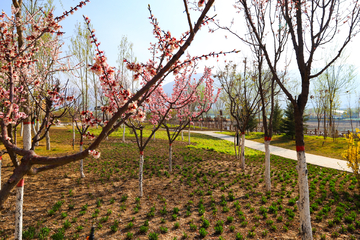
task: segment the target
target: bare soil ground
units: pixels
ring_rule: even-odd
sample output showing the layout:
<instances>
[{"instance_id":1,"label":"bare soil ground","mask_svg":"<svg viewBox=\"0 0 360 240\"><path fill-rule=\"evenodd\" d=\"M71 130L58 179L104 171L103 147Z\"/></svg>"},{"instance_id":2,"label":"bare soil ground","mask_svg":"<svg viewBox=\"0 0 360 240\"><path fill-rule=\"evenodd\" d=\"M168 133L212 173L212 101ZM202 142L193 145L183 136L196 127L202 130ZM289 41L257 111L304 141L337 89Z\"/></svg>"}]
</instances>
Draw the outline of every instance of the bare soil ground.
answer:
<instances>
[{"instance_id":1,"label":"bare soil ground","mask_svg":"<svg viewBox=\"0 0 360 240\"><path fill-rule=\"evenodd\" d=\"M25 178L24 217L24 239L85 239L89 234L91 226L95 226L95 239L157 239L150 236L158 235L158 239L241 239L286 239L299 239L299 214L295 203L298 195L295 162L274 156L272 158L272 193L265 193L263 153L251 151L251 155L247 155L247 167L243 171L234 156L214 151L188 147L185 142L174 142L174 169L172 173L168 173L168 141L158 139L151 142L145 151L144 197L138 199L138 163L139 155L134 138L128 137L124 144L120 139L111 137L100 147L101 159L89 158L85 160L85 178L80 178L78 163L73 163L58 169ZM360 239L359 229L360 227L359 216L360 197L356 194L356 182L352 175L324 168L309 166L310 191L312 208L312 223L315 239ZM15 204L15 190L0 213L0 239L14 239ZM55 129L50 133L57 147L71 148L71 133L65 129ZM5 158L3 162L2 181L6 181L12 172L11 162ZM207 232L204 237L199 234Z\"/></svg>"}]
</instances>

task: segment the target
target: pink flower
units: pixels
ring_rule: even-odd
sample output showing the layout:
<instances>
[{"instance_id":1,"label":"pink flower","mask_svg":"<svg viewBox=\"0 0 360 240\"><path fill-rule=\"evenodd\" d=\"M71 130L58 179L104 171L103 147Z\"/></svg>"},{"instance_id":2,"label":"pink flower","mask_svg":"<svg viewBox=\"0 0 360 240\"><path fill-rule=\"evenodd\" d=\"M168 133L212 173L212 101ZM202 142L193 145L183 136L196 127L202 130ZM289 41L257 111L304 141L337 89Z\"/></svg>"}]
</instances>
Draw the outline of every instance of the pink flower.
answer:
<instances>
[{"instance_id":1,"label":"pink flower","mask_svg":"<svg viewBox=\"0 0 360 240\"><path fill-rule=\"evenodd\" d=\"M128 108L128 109L130 113L135 113L137 108L137 103L135 102L131 102L133 103L129 103Z\"/></svg>"},{"instance_id":2,"label":"pink flower","mask_svg":"<svg viewBox=\"0 0 360 240\"><path fill-rule=\"evenodd\" d=\"M100 156L100 152L99 152L95 150L89 150L89 154L93 156L94 158L98 159Z\"/></svg>"}]
</instances>

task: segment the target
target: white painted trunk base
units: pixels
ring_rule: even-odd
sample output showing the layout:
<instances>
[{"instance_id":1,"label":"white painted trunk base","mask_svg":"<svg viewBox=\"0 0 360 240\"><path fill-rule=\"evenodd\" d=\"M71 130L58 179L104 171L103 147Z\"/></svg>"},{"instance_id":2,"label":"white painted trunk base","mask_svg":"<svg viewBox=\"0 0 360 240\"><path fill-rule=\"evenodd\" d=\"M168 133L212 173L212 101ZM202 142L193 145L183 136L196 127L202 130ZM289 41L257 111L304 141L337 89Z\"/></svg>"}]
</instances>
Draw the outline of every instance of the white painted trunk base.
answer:
<instances>
[{"instance_id":1,"label":"white painted trunk base","mask_svg":"<svg viewBox=\"0 0 360 240\"><path fill-rule=\"evenodd\" d=\"M245 148L245 133L242 133L241 149L240 158L240 164L242 169L245 169L245 154L244 156Z\"/></svg>"},{"instance_id":2,"label":"white painted trunk base","mask_svg":"<svg viewBox=\"0 0 360 240\"><path fill-rule=\"evenodd\" d=\"M22 228L23 208L24 187L24 181L25 180L21 179L16 188L16 200L15 221L15 239L18 240L22 240ZM28 150L32 149L31 148L31 122L25 122L24 120L23 125L23 149Z\"/></svg>"},{"instance_id":3,"label":"white painted trunk base","mask_svg":"<svg viewBox=\"0 0 360 240\"><path fill-rule=\"evenodd\" d=\"M50 136L49 131L47 131L46 136L46 150L51 150L50 140Z\"/></svg>"},{"instance_id":4,"label":"white painted trunk base","mask_svg":"<svg viewBox=\"0 0 360 240\"><path fill-rule=\"evenodd\" d=\"M181 133L181 137L182 141L184 140L183 131L182 129Z\"/></svg>"},{"instance_id":5,"label":"white painted trunk base","mask_svg":"<svg viewBox=\"0 0 360 240\"><path fill-rule=\"evenodd\" d=\"M23 131L23 149L28 150L30 150L31 146L31 123L29 122L24 122Z\"/></svg>"},{"instance_id":6,"label":"white painted trunk base","mask_svg":"<svg viewBox=\"0 0 360 240\"><path fill-rule=\"evenodd\" d=\"M298 163L297 167L298 175L299 193L300 197L297 203L299 211L300 219L300 228L301 232L302 240L313 240L311 224L310 209L309 198L308 175L307 164L306 162L305 151L298 151L297 153Z\"/></svg>"},{"instance_id":7,"label":"white painted trunk base","mask_svg":"<svg viewBox=\"0 0 360 240\"><path fill-rule=\"evenodd\" d=\"M271 191L271 175L270 158L270 148L269 150L270 141L266 141L264 142L265 144L265 179L266 191Z\"/></svg>"},{"instance_id":8,"label":"white painted trunk base","mask_svg":"<svg viewBox=\"0 0 360 240\"><path fill-rule=\"evenodd\" d=\"M169 144L169 172L172 172L172 144Z\"/></svg>"},{"instance_id":9,"label":"white painted trunk base","mask_svg":"<svg viewBox=\"0 0 360 240\"><path fill-rule=\"evenodd\" d=\"M139 170L139 196L142 197L143 195L143 173L144 157L143 152L140 152Z\"/></svg>"},{"instance_id":10,"label":"white painted trunk base","mask_svg":"<svg viewBox=\"0 0 360 240\"><path fill-rule=\"evenodd\" d=\"M123 124L123 134L122 141L125 142L125 124Z\"/></svg>"},{"instance_id":11,"label":"white painted trunk base","mask_svg":"<svg viewBox=\"0 0 360 240\"><path fill-rule=\"evenodd\" d=\"M24 181L25 180L21 179L16 188L16 201L15 220L15 239L18 240L22 240L22 233L23 225L22 227L23 213L23 207L24 187Z\"/></svg>"},{"instance_id":12,"label":"white painted trunk base","mask_svg":"<svg viewBox=\"0 0 360 240\"><path fill-rule=\"evenodd\" d=\"M81 159L80 162L80 176L81 178L85 178L85 175L83 169L83 159ZM80 144L80 152L84 151L83 150L83 146L84 145Z\"/></svg>"}]
</instances>

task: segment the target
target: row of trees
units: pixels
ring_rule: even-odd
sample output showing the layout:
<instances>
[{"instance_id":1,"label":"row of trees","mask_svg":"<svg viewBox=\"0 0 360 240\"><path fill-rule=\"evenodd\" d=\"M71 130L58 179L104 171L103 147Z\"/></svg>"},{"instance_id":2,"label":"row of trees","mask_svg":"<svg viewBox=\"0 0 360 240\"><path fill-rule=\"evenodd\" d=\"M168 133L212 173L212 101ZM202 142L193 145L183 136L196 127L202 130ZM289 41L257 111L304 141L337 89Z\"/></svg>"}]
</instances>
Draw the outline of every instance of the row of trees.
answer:
<instances>
[{"instance_id":1,"label":"row of trees","mask_svg":"<svg viewBox=\"0 0 360 240\"><path fill-rule=\"evenodd\" d=\"M274 97L278 87L293 105L293 113L296 147L298 162L297 169L298 173L299 195L298 206L300 214L300 228L302 239L312 239L312 233L310 215L309 195L304 138L304 114L310 93L310 81L324 75L328 82L330 82L329 73L335 69L334 65L339 58L350 41L358 32L358 26L360 15L360 6L358 2L346 2L335 0L314 0L310 1L294 0L261 1L255 0L241 0L236 2L235 7L246 19L247 33L240 33L235 29L216 23L217 27L226 30L251 47L254 63L253 76L246 77L246 59L243 76L234 74L221 82L230 100L229 107L231 115L238 123L238 127L242 132L247 123L246 117L255 114L251 106L261 101L259 111L262 111L262 116L265 135L265 175L266 189L270 190L270 172L269 145L272 135L272 121L274 106ZM295 54L297 67L300 78L298 86L301 86L300 94L295 94L286 82L286 67L280 70L279 65L281 59L287 67L286 49L289 48ZM322 48L336 40L338 47L330 54L326 63L314 68L314 63ZM244 82L249 82L255 93L250 99L249 88ZM248 113L243 115L242 121L238 121L239 110ZM327 87L332 86L339 87L339 85L333 84L324 85ZM241 165L245 167L242 153ZM237 91L242 91L240 100ZM334 75L335 82L339 76ZM239 107L232 107L239 104Z\"/></svg>"},{"instance_id":2,"label":"row of trees","mask_svg":"<svg viewBox=\"0 0 360 240\"><path fill-rule=\"evenodd\" d=\"M171 73L180 74L203 56L180 58L187 49L202 26L214 19L205 16L215 0L196 1L197 7L192 9L199 11L197 19L193 24L187 1L183 1L189 30L178 38L173 37L169 31L162 31L156 19L150 11L150 17L157 42L150 47L153 58L145 63L137 63L128 59L125 66L133 72L133 80L141 79L143 83L138 91L130 92L120 80L121 76L114 67L109 66L91 27L89 18L84 17L89 34L90 43L94 46L95 58L90 58L78 66L65 67L59 56L60 46L58 36L63 34L59 23L67 16L86 4L87 0L81 2L59 17L54 17L51 11L38 10L32 13L22 9L22 0L12 0L13 6L12 16L2 13L0 17L0 94L0 113L1 141L11 159L14 172L2 186L0 193L0 205L2 206L12 190L23 178L27 174L35 174L57 168L71 162L78 161L90 155L98 158L101 154L95 150L105 138L125 122L141 134L141 121L144 117L144 113L151 104L151 98L166 77ZM248 32L244 34L216 23L219 27L227 30L251 47L254 61L245 60L243 73L233 78L223 78L223 88L233 103L231 114L236 121L240 132L244 133L250 117L258 111L262 112L263 125L265 130L266 161L266 188L270 190L270 160L269 145L272 135L272 114L274 106L274 97L280 88L294 107L295 133L296 148L298 156L298 169L300 226L303 239L312 239L307 173L303 132L304 128L303 115L309 96L310 80L318 77L333 65L350 41L358 32L360 8L358 1L322 0L303 1L299 0L279 0L275 1L239 0L234 5L242 20L244 15ZM37 155L34 151L35 143L44 137L58 116L52 111L62 109L64 113L75 100L81 103L76 115L82 127L101 125L102 130L98 137L90 136L94 140L89 146L78 153L60 157L46 157ZM286 69L279 70L280 60L285 61L284 52L288 47L295 54L300 80L301 89L299 95L293 95L286 84ZM92 73L98 76L102 95L106 101L101 109L109 118L105 120L93 115L88 109L87 85ZM79 86L82 92L81 100L69 93L69 89L54 78L52 73L59 71L69 71L75 69L85 76ZM340 43L325 65L314 68L313 64L319 49L334 41L335 36ZM24 147L19 147L14 140L16 125L21 122L24 126ZM35 116L35 112L43 112L41 124L34 137L31 137L31 118ZM244 147L244 135L240 155L241 167L245 169ZM91 65L90 70L79 70L87 64ZM88 48L83 48L82 52L88 54ZM74 51L79 49L74 41ZM218 55L213 52L205 57ZM17 234L22 231L17 225ZM174 98L166 103L171 105ZM139 145L140 152L144 144ZM227 75L220 72L216 75ZM185 102L183 106L190 105Z\"/></svg>"},{"instance_id":3,"label":"row of trees","mask_svg":"<svg viewBox=\"0 0 360 240\"><path fill-rule=\"evenodd\" d=\"M106 137L124 123L130 124L135 120L141 122L144 118L144 111L152 102L152 96L165 78L172 73L176 75L183 72L202 57L185 56L181 58L194 39L200 28L210 20L206 15L215 0L198 1L198 13L195 22L192 21L192 15L188 7L188 2L184 1L184 15L190 29L178 38L171 35L170 31L163 31L149 8L151 21L154 31L156 42L150 46L153 58L145 63L137 63L128 58L125 65L134 75L135 80L141 79L143 83L138 91L132 93L121 81L123 74L117 74L117 69L108 65L104 54L90 24L90 19L84 15L84 19L89 35L90 42L94 47L95 55L91 56L90 48L84 47L75 41L72 47L74 57L79 53L88 56L86 61L69 67L63 64L63 59L59 57L61 45L58 37L62 35L60 22L78 9L85 6L89 0L82 1L59 17L54 17L51 8L47 11L43 8L38 8L33 13L23 8L23 0L13 0L12 14L8 15L2 11L0 17L0 114L1 141L5 149L1 152L9 155L12 163L13 173L2 185L0 192L0 206L3 207L10 194L11 190L17 186L20 201L16 210L16 224L15 239L21 239L22 227L22 206L24 179L25 175L35 175L44 171L53 170L66 164L81 160L88 156L100 157L100 153L96 149ZM43 138L59 116L53 114L61 109L64 114L71 109L77 110L71 113L78 122L83 136L86 129L90 126L100 126L102 130L99 136L85 135L93 140L91 144L77 153L64 156L39 156L34 150L35 144ZM99 94L106 98L106 104L102 104L101 112L109 116L108 120L101 119L88 110L88 82L93 73L98 76L100 88ZM68 72L76 70L81 80L79 87L82 93L79 97L73 96L68 86L60 83L54 76L54 72ZM188 99L198 98L204 109L208 109L208 96L214 92L212 88L205 79L204 98L194 93ZM31 137L31 121L35 114L41 112L36 118L42 117L41 124L34 137ZM14 138L16 134L16 127L21 121L23 125L23 147L18 146ZM90 64L89 69L84 70L85 64ZM206 57L218 55L213 52ZM185 100L184 107L188 105ZM198 108L195 112L202 111Z\"/></svg>"}]
</instances>

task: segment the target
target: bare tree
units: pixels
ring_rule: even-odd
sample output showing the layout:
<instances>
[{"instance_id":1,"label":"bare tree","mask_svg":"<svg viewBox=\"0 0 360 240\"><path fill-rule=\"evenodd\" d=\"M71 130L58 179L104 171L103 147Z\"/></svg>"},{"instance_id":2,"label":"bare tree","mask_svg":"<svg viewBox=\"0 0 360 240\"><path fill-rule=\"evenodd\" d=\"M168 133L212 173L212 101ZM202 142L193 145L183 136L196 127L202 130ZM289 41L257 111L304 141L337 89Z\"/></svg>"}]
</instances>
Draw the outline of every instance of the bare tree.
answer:
<instances>
[{"instance_id":1,"label":"bare tree","mask_svg":"<svg viewBox=\"0 0 360 240\"><path fill-rule=\"evenodd\" d=\"M303 1L298 0L263 1L251 0L238 0L237 7L244 13L248 29L248 34L253 36L253 44L258 45L262 50L271 71L282 90L294 106L294 111L296 131L296 147L298 158L298 167L297 165L300 196L298 203L300 214L300 227L302 239L307 240L312 239L312 233L310 216L309 195L303 131L304 129L303 117L306 104L308 100L309 92L310 80L319 76L330 66L337 60L349 42L357 33L358 29L356 28L359 21L359 11L360 9L358 1L322 0ZM284 29L288 32L291 38L290 42L295 53L297 66L301 77L301 93L297 96L293 96L287 87L282 83L274 65L275 64L271 57L273 54L270 46L272 42L264 42L259 33L258 29L258 25L264 23L254 20L258 17L257 13L264 11L284 19L279 25L279 30ZM329 43L335 39L342 42L324 67L313 69L314 58L321 48ZM281 32L277 31L272 34L281 34ZM341 36L337 33L341 32Z\"/></svg>"},{"instance_id":2,"label":"bare tree","mask_svg":"<svg viewBox=\"0 0 360 240\"><path fill-rule=\"evenodd\" d=\"M216 75L220 82L223 90L228 96L228 106L231 116L235 119L237 127L236 135L239 135L239 130L242 136L241 145L240 147L241 152L236 151L236 155L240 162L242 169L245 169L245 132L248 128L248 124L251 118L255 116L259 109L258 109L260 98L259 91L255 84L254 75L251 75L251 73L247 72L246 59L244 61L244 70L243 74L237 73L237 66L231 63L226 65L224 71L219 71Z\"/></svg>"},{"instance_id":3,"label":"bare tree","mask_svg":"<svg viewBox=\"0 0 360 240\"><path fill-rule=\"evenodd\" d=\"M354 85L355 71L354 66L346 64L347 57L341 56L337 62L327 68L324 73L317 77L314 83L317 88L323 91L321 100L324 104L324 138L326 138L327 134L325 125L328 125L329 134L335 141L335 132L334 117L335 111L340 105L338 100L341 94L343 94L351 89ZM326 120L325 114L329 117Z\"/></svg>"}]
</instances>

